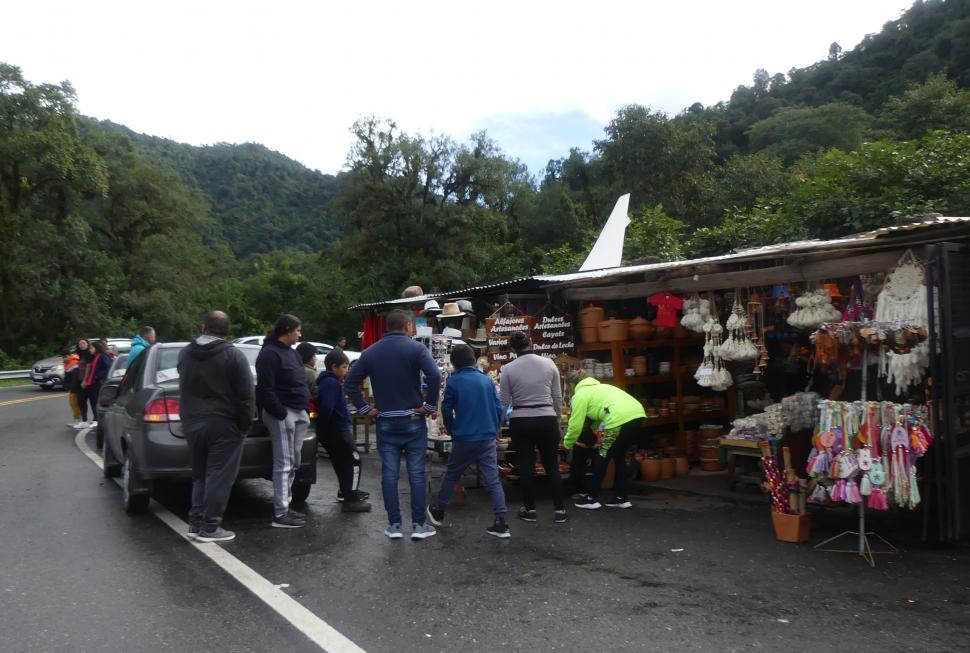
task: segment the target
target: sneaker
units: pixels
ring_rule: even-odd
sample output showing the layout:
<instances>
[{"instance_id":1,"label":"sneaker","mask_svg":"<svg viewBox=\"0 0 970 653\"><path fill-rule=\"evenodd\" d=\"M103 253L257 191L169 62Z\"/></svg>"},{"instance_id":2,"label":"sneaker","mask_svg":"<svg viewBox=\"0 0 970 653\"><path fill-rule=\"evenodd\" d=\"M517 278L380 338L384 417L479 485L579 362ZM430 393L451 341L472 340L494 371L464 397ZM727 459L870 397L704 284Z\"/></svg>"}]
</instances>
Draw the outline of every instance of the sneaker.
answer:
<instances>
[{"instance_id":1,"label":"sneaker","mask_svg":"<svg viewBox=\"0 0 970 653\"><path fill-rule=\"evenodd\" d=\"M270 526L277 528L297 528L304 527L306 523L305 519L300 518L291 510L282 516L275 517Z\"/></svg>"},{"instance_id":2,"label":"sneaker","mask_svg":"<svg viewBox=\"0 0 970 653\"><path fill-rule=\"evenodd\" d=\"M343 502L341 509L342 512L357 513L370 512L372 508L368 502L354 499Z\"/></svg>"},{"instance_id":3,"label":"sneaker","mask_svg":"<svg viewBox=\"0 0 970 653\"><path fill-rule=\"evenodd\" d=\"M392 523L385 528L384 533L389 539L399 539L403 538L402 528L400 523Z\"/></svg>"},{"instance_id":4,"label":"sneaker","mask_svg":"<svg viewBox=\"0 0 970 653\"><path fill-rule=\"evenodd\" d=\"M86 427L91 428L97 427L98 423L97 421L91 421L86 423Z\"/></svg>"},{"instance_id":5,"label":"sneaker","mask_svg":"<svg viewBox=\"0 0 970 653\"><path fill-rule=\"evenodd\" d=\"M341 491L338 491L337 496L337 501L341 502L345 500L345 498L352 498L355 496L358 500L365 501L370 498L370 494L366 491L354 490L349 493L353 496L349 497L345 497Z\"/></svg>"},{"instance_id":6,"label":"sneaker","mask_svg":"<svg viewBox=\"0 0 970 653\"><path fill-rule=\"evenodd\" d=\"M586 494L579 492L581 493L575 493L570 496L571 500L576 501L580 501L586 498Z\"/></svg>"},{"instance_id":7,"label":"sneaker","mask_svg":"<svg viewBox=\"0 0 970 653\"><path fill-rule=\"evenodd\" d=\"M300 520L306 521L306 514L302 512L290 508L287 513Z\"/></svg>"},{"instance_id":8,"label":"sneaker","mask_svg":"<svg viewBox=\"0 0 970 653\"><path fill-rule=\"evenodd\" d=\"M523 507L518 510L517 517L522 520L529 522L537 522L537 514L535 509L530 510L525 507Z\"/></svg>"},{"instance_id":9,"label":"sneaker","mask_svg":"<svg viewBox=\"0 0 970 653\"><path fill-rule=\"evenodd\" d=\"M556 510L554 513L554 523L565 523L568 519L568 515L566 510Z\"/></svg>"},{"instance_id":10,"label":"sneaker","mask_svg":"<svg viewBox=\"0 0 970 653\"><path fill-rule=\"evenodd\" d=\"M201 532L196 536L196 541L201 542L221 542L230 541L235 538L235 533L218 527L214 531L208 532Z\"/></svg>"},{"instance_id":11,"label":"sneaker","mask_svg":"<svg viewBox=\"0 0 970 653\"><path fill-rule=\"evenodd\" d=\"M429 506L427 509L427 514L430 522L435 526L441 526L443 522L445 511L437 506Z\"/></svg>"},{"instance_id":12,"label":"sneaker","mask_svg":"<svg viewBox=\"0 0 970 653\"><path fill-rule=\"evenodd\" d=\"M632 508L632 504L629 500L620 498L616 498L613 502L606 502L604 505L608 507L624 509Z\"/></svg>"},{"instance_id":13,"label":"sneaker","mask_svg":"<svg viewBox=\"0 0 970 653\"><path fill-rule=\"evenodd\" d=\"M196 540L199 534L200 530L200 525L196 524L190 524L188 529L187 536L190 540Z\"/></svg>"},{"instance_id":14,"label":"sneaker","mask_svg":"<svg viewBox=\"0 0 970 653\"><path fill-rule=\"evenodd\" d=\"M493 524L486 529L487 533L499 538L507 538L511 537L510 529L507 523L504 519L496 519Z\"/></svg>"},{"instance_id":15,"label":"sneaker","mask_svg":"<svg viewBox=\"0 0 970 653\"><path fill-rule=\"evenodd\" d=\"M579 508L583 509L592 510L596 510L602 507L600 503L594 498L587 495L581 500L577 501L574 505Z\"/></svg>"},{"instance_id":16,"label":"sneaker","mask_svg":"<svg viewBox=\"0 0 970 653\"><path fill-rule=\"evenodd\" d=\"M418 524L412 526L411 538L412 540L425 539L435 535L436 531L433 526L426 524Z\"/></svg>"}]
</instances>

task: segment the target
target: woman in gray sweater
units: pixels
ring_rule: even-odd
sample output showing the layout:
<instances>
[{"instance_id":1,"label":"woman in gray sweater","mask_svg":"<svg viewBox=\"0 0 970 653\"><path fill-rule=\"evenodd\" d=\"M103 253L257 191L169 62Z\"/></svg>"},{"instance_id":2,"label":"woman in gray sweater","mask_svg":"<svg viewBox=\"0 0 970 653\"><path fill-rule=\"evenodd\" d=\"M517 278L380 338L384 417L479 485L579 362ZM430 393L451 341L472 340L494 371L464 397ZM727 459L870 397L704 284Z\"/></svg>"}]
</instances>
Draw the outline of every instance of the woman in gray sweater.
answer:
<instances>
[{"instance_id":1,"label":"woman in gray sweater","mask_svg":"<svg viewBox=\"0 0 970 653\"><path fill-rule=\"evenodd\" d=\"M562 396L559 370L550 359L534 354L529 336L524 331L511 334L510 343L518 358L502 366L500 381L501 398L506 411L511 407L510 429L513 449L516 453L520 469L524 505L517 514L521 520L536 522L536 505L534 485L535 449L539 450L540 458L550 480L554 504L554 521L559 524L567 520L563 489L559 471L560 418L562 407Z\"/></svg>"}]
</instances>

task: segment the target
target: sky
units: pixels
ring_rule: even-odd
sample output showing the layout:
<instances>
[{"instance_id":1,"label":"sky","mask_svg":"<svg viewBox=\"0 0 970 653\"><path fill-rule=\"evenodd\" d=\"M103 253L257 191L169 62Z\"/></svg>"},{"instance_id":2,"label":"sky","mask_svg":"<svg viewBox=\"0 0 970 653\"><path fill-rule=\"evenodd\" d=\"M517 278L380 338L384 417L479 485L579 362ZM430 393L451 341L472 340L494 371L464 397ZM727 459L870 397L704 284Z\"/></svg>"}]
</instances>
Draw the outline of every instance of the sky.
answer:
<instances>
[{"instance_id":1,"label":"sky","mask_svg":"<svg viewBox=\"0 0 970 653\"><path fill-rule=\"evenodd\" d=\"M126 125L136 131L192 144L259 142L325 174L345 168L354 120L367 115L389 118L408 134L446 134L459 141L484 128L508 156L522 160L536 173L574 147L589 151L619 107L636 102L673 115L697 101L707 105L728 99L734 87L750 83L756 68L783 73L825 58L833 41L847 50L910 7L913 0L736 0L544 1L441 2L207 1L156 0L76 2L38 0L7 4L0 46L0 61L17 66L31 83L70 81L77 91L79 112Z\"/></svg>"}]
</instances>

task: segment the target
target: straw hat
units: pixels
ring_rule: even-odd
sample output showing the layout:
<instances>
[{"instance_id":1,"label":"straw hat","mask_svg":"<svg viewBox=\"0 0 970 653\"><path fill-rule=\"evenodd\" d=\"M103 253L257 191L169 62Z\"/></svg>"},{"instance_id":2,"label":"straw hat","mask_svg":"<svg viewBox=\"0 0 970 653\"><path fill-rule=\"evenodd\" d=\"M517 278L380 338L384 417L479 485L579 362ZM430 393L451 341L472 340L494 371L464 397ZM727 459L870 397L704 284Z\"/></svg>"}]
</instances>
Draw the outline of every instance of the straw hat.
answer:
<instances>
[{"instance_id":1,"label":"straw hat","mask_svg":"<svg viewBox=\"0 0 970 653\"><path fill-rule=\"evenodd\" d=\"M460 310L458 304L453 302L446 302L438 316L438 318L460 317L466 315L465 313Z\"/></svg>"}]
</instances>

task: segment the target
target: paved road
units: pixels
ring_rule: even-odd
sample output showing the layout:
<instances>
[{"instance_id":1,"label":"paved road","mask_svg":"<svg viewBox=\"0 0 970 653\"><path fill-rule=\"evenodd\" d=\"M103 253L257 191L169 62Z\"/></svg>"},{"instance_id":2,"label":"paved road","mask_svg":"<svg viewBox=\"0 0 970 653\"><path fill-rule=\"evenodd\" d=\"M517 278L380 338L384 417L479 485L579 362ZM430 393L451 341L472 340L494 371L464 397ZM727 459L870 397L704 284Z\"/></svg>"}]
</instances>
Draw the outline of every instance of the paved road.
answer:
<instances>
[{"instance_id":1,"label":"paved road","mask_svg":"<svg viewBox=\"0 0 970 653\"><path fill-rule=\"evenodd\" d=\"M882 558L874 571L856 557L775 542L764 506L655 491L629 511L573 512L569 524L553 525L548 503L541 505L539 524L512 523L513 538L500 542L483 533L489 519L487 497L471 489L467 503L451 510L438 536L422 542L388 541L381 534L385 514L341 515L329 463L323 460L309 506L310 527L292 532L269 528L270 486L265 481L246 481L236 486L225 521L240 537L223 548L270 581L366 651L714 651L827 649L945 651L966 650L970 634L970 551L922 547L886 519L874 525L902 546L902 555ZM0 389L0 627L6 651L142 651L193 650L211 645L228 651L319 650L313 643L152 515L128 517L121 510L120 493L75 446L65 397L25 388ZM817 520L813 543L854 525L852 515L830 513ZM160 494L161 503L184 518L188 496L184 488L169 487ZM364 487L378 496L377 460L365 455ZM519 501L513 488L510 507Z\"/></svg>"}]
</instances>

